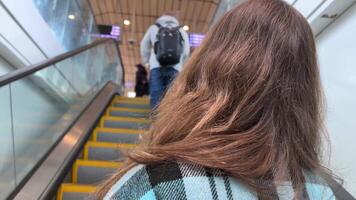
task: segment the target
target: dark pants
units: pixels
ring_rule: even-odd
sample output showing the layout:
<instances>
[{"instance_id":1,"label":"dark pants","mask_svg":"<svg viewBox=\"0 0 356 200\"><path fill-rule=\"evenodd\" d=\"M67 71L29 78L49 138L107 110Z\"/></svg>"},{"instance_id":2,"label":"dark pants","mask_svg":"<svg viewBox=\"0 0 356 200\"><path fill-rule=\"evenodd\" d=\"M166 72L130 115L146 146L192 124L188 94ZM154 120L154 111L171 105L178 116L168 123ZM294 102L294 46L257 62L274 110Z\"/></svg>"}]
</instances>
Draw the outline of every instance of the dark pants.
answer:
<instances>
[{"instance_id":1,"label":"dark pants","mask_svg":"<svg viewBox=\"0 0 356 200\"><path fill-rule=\"evenodd\" d=\"M179 72L172 67L160 67L158 68L152 69L150 72L150 104L152 109L154 109L159 103L162 97L164 96L165 92L169 87L171 83L174 79L178 73Z\"/></svg>"}]
</instances>

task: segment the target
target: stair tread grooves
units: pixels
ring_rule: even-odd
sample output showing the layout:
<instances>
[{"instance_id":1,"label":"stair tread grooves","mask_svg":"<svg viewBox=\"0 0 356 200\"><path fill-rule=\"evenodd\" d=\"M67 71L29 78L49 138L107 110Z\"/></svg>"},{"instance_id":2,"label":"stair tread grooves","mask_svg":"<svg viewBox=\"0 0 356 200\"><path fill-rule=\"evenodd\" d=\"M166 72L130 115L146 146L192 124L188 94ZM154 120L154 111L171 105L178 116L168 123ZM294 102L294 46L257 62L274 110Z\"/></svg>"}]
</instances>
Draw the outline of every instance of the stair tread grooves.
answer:
<instances>
[{"instance_id":1,"label":"stair tread grooves","mask_svg":"<svg viewBox=\"0 0 356 200\"><path fill-rule=\"evenodd\" d=\"M84 159L77 158L72 167L73 174L76 173L76 179L69 183L62 183L58 191L59 197L64 200L67 197L71 199L79 195L81 198L86 195L95 192L96 188L97 180L106 177L110 170L115 170L123 165L121 154L117 159L112 160L111 158L114 152L113 148L119 152L124 152L137 147L136 143L140 134L143 134L149 126L150 122L149 115L151 111L149 108L149 98L131 98L119 96L115 96L110 105L100 119L100 125L93 130L91 138L96 138L88 141L87 141L84 147Z\"/></svg>"},{"instance_id":2,"label":"stair tread grooves","mask_svg":"<svg viewBox=\"0 0 356 200\"><path fill-rule=\"evenodd\" d=\"M123 99L114 99L113 102L115 103L119 103L132 104L147 105L149 105L149 102L145 101L147 102L143 101L134 101Z\"/></svg>"}]
</instances>

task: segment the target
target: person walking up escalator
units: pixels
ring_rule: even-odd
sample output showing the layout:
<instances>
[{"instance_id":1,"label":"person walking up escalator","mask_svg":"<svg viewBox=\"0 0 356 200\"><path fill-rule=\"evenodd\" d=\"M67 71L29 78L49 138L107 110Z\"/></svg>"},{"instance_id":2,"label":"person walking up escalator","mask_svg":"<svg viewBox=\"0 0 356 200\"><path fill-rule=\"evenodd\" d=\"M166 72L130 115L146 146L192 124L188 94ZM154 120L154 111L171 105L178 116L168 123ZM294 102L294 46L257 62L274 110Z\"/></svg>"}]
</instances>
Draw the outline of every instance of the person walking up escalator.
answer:
<instances>
[{"instance_id":1,"label":"person walking up escalator","mask_svg":"<svg viewBox=\"0 0 356 200\"><path fill-rule=\"evenodd\" d=\"M147 70L145 68L142 64L137 64L136 67L137 67L136 76L136 82L135 89L136 97L141 97L145 95L148 95L149 91L148 86L147 74Z\"/></svg>"},{"instance_id":2,"label":"person walking up escalator","mask_svg":"<svg viewBox=\"0 0 356 200\"><path fill-rule=\"evenodd\" d=\"M167 13L156 20L155 24L150 26L142 39L140 49L142 58L145 64L149 64L150 68L150 104L153 110L156 107L167 89L178 73L182 69L182 65L189 55L190 51L188 34L181 28L177 19L171 14Z\"/></svg>"}]
</instances>

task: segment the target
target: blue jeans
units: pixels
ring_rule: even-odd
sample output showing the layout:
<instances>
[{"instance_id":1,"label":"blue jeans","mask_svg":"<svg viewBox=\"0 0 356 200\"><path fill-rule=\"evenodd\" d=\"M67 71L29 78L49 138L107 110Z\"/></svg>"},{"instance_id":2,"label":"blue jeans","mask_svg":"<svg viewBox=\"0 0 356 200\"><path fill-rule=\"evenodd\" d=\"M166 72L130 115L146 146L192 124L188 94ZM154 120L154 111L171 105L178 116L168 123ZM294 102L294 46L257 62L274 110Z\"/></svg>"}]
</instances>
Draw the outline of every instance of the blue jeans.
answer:
<instances>
[{"instance_id":1,"label":"blue jeans","mask_svg":"<svg viewBox=\"0 0 356 200\"><path fill-rule=\"evenodd\" d=\"M178 71L172 67L158 67L160 68L155 68L150 71L150 104L152 109L154 109L159 103L162 97L164 96L165 92L169 87L171 83L174 79L178 73Z\"/></svg>"}]
</instances>

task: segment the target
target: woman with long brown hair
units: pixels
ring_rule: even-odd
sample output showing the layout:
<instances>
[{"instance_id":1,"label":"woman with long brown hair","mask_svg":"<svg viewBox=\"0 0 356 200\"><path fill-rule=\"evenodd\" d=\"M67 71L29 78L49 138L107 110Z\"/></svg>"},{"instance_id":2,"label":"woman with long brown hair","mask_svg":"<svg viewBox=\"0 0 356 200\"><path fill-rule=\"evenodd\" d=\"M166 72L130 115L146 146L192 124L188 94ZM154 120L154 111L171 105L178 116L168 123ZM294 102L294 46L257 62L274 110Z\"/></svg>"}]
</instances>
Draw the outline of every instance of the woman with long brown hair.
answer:
<instances>
[{"instance_id":1,"label":"woman with long brown hair","mask_svg":"<svg viewBox=\"0 0 356 200\"><path fill-rule=\"evenodd\" d=\"M320 158L322 123L322 97L314 38L308 23L301 14L282 0L249 0L225 14L208 33L201 46L196 50L152 117L152 125L136 149L128 154L128 159L123 168L102 186L98 193L97 198L134 200L139 199L196 199L201 200L220 199L334 199L332 190L326 184L331 175L321 164Z\"/></svg>"}]
</instances>

